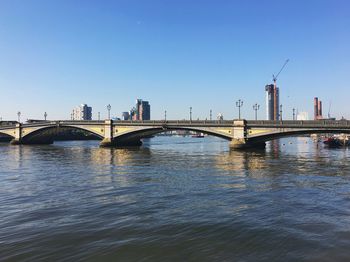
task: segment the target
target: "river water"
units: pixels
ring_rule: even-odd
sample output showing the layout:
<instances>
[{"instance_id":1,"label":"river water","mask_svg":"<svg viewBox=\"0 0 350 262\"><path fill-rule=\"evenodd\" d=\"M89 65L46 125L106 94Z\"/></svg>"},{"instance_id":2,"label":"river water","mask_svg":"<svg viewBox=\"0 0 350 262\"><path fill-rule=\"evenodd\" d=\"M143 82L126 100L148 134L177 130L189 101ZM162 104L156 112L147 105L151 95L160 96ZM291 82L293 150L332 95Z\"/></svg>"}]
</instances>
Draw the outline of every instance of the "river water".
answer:
<instances>
[{"instance_id":1,"label":"river water","mask_svg":"<svg viewBox=\"0 0 350 262\"><path fill-rule=\"evenodd\" d=\"M145 141L141 148L125 149L99 148L98 141L59 142L46 146L11 146L5 143L0 143L0 260L9 261L350 261L350 151L346 149L329 149L306 138L288 138L268 144L266 150L240 152L229 150L228 142L214 137L197 138L185 137L156 137Z\"/></svg>"}]
</instances>

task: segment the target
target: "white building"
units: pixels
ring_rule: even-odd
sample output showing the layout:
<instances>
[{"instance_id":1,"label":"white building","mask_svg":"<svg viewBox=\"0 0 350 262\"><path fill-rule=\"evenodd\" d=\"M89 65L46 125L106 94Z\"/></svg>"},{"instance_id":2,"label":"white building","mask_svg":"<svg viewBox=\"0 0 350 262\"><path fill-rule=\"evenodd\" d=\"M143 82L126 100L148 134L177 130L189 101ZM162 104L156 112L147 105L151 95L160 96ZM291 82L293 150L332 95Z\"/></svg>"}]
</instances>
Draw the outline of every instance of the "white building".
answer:
<instances>
[{"instance_id":1,"label":"white building","mask_svg":"<svg viewBox=\"0 0 350 262\"><path fill-rule=\"evenodd\" d=\"M297 115L297 120L309 120L308 112L299 112Z\"/></svg>"},{"instance_id":2,"label":"white building","mask_svg":"<svg viewBox=\"0 0 350 262\"><path fill-rule=\"evenodd\" d=\"M77 107L73 109L72 119L75 120L92 120L92 107L90 107L86 104L82 104Z\"/></svg>"}]
</instances>

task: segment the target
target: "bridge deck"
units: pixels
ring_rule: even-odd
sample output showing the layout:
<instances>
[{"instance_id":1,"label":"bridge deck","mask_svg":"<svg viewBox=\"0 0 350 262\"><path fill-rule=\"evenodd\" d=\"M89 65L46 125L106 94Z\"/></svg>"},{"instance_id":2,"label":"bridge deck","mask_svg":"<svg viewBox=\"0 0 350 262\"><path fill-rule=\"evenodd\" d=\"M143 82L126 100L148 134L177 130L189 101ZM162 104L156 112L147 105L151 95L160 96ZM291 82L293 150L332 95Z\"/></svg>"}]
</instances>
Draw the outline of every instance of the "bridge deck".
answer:
<instances>
[{"instance_id":1,"label":"bridge deck","mask_svg":"<svg viewBox=\"0 0 350 262\"><path fill-rule=\"evenodd\" d=\"M344 128L342 129L350 128L350 121L344 120L321 120L299 121L287 120L281 121L259 120L246 120L246 128L296 128ZM168 121L159 120L131 121L113 120L113 126L163 126L174 127L178 126L187 127L230 127L234 126L234 120L220 120L222 121L214 120L166 120ZM87 125L85 126L94 125L106 125L104 120L99 121L95 120L90 121L66 120L58 120L56 121L45 121L34 123L28 123L22 124L22 127L38 127L42 126L65 125ZM14 124L10 125L0 125L0 129L4 130L13 128L17 125Z\"/></svg>"}]
</instances>

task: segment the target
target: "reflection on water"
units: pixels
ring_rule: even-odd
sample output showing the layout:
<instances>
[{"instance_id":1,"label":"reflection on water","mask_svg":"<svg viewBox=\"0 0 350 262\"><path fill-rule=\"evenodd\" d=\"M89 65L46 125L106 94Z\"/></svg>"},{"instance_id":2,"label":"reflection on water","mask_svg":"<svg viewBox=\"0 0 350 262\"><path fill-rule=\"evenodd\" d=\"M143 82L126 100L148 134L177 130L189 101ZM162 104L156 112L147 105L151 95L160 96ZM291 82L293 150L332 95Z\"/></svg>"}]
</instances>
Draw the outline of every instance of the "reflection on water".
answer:
<instances>
[{"instance_id":1,"label":"reflection on water","mask_svg":"<svg viewBox=\"0 0 350 262\"><path fill-rule=\"evenodd\" d=\"M98 141L61 142L46 146L11 146L0 143L0 255L3 260L60 260L153 261L176 260L210 261L214 260L245 261L267 260L320 261L349 260L350 226L349 153L347 149L330 150L306 137L285 139L268 143L266 150L230 151L226 141L210 137L200 139L185 137L158 137L144 141L144 147L124 149L99 148Z\"/></svg>"}]
</instances>

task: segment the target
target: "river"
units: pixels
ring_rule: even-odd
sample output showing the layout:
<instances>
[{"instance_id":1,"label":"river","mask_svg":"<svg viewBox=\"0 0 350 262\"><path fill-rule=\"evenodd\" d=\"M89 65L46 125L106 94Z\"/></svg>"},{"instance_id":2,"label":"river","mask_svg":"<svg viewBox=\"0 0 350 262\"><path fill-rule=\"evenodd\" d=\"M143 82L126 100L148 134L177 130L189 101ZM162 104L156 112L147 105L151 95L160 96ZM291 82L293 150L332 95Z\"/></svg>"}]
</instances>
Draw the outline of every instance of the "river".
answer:
<instances>
[{"instance_id":1,"label":"river","mask_svg":"<svg viewBox=\"0 0 350 262\"><path fill-rule=\"evenodd\" d=\"M141 148L121 149L99 148L99 141L82 141L58 142L52 145L28 146L11 146L6 143L0 143L0 260L9 261L350 261L350 151L346 149L329 149L307 137L283 139L269 143L264 151L230 151L227 141L212 137L199 138L183 137L156 137L146 140Z\"/></svg>"}]
</instances>

